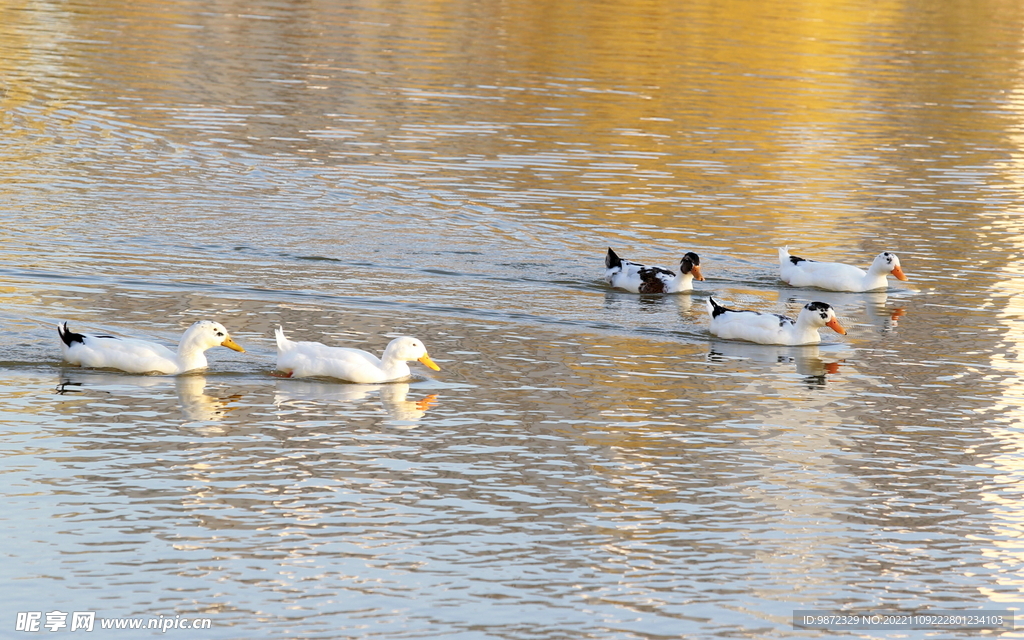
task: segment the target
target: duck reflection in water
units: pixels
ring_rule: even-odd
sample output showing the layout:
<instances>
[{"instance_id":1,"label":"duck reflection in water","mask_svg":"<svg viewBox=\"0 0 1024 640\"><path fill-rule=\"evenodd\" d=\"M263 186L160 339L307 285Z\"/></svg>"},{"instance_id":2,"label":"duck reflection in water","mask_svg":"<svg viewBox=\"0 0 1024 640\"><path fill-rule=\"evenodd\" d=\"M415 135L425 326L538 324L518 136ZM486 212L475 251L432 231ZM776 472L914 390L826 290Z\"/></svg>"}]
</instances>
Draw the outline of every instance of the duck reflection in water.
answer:
<instances>
[{"instance_id":1,"label":"duck reflection in water","mask_svg":"<svg viewBox=\"0 0 1024 640\"><path fill-rule=\"evenodd\" d=\"M239 394L230 395L225 398L209 395L204 393L207 381L205 376L192 374L178 377L174 380L180 407L186 418L192 421L220 421L231 411L238 408L230 406L232 402L240 400L243 396Z\"/></svg>"},{"instance_id":2,"label":"duck reflection in water","mask_svg":"<svg viewBox=\"0 0 1024 640\"><path fill-rule=\"evenodd\" d=\"M849 347L840 344L824 347L819 345L783 346L713 340L710 344L707 359L712 362L724 362L730 360L745 360L761 364L793 364L797 374L801 375L809 388L824 387L827 375L836 375L845 361L844 354Z\"/></svg>"},{"instance_id":3,"label":"duck reflection in water","mask_svg":"<svg viewBox=\"0 0 1024 640\"><path fill-rule=\"evenodd\" d=\"M127 376L122 374L84 373L66 374L57 386L56 392L61 395L76 393L85 393L87 389L104 392L108 395L115 395L117 389L127 385L141 389L154 390L164 390L173 385L175 389L178 406L185 420L191 422L207 422L223 420L226 415L235 408L229 405L243 397L237 394L225 397L212 396L205 393L207 378L202 374L186 374L172 378L149 376ZM132 399L130 405L143 404L139 399ZM161 399L154 397L152 401L159 403Z\"/></svg>"},{"instance_id":4,"label":"duck reflection in water","mask_svg":"<svg viewBox=\"0 0 1024 640\"><path fill-rule=\"evenodd\" d=\"M346 384L282 378L277 380L275 399L277 405L302 401L322 403L348 403L363 404L376 394L388 418L401 424L391 425L413 428L437 402L438 394L430 394L419 400L409 400L407 397L412 388L410 384L401 382L372 385L360 384Z\"/></svg>"},{"instance_id":5,"label":"duck reflection in water","mask_svg":"<svg viewBox=\"0 0 1024 640\"><path fill-rule=\"evenodd\" d=\"M815 290L813 294L815 298L827 303L836 309L842 309L844 315L850 315L851 311L859 307L863 307L867 321L881 334L889 333L898 327L899 319L907 314L902 306L888 304L888 295L886 291L855 293L832 292ZM801 298L789 297L786 301L791 304L796 304L800 303Z\"/></svg>"},{"instance_id":6,"label":"duck reflection in water","mask_svg":"<svg viewBox=\"0 0 1024 640\"><path fill-rule=\"evenodd\" d=\"M665 295L661 294L641 295L634 295L614 290L605 291L604 309L608 311L616 310L646 314L657 314L672 310L687 312L692 308L693 298L689 295Z\"/></svg>"}]
</instances>

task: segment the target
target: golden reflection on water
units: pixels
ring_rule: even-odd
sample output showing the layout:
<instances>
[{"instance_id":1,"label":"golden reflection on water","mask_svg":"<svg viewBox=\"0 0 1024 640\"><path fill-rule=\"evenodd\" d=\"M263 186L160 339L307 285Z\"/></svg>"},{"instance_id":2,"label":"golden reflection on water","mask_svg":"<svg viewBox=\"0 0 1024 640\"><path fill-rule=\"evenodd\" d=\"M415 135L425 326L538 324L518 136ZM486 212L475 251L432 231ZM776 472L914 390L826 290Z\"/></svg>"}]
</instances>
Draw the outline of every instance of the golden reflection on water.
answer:
<instances>
[{"instance_id":1,"label":"golden reflection on water","mask_svg":"<svg viewBox=\"0 0 1024 640\"><path fill-rule=\"evenodd\" d=\"M1021 211L1014 211L991 219L991 226L985 230L1011 254L1000 272L1003 278L994 283L991 297L984 305L986 311L994 312L1001 329L1001 347L990 354L993 370L998 372L1003 393L1001 398L992 398L991 414L1005 416L989 432L990 436L1002 443L1001 451L986 461L996 473L990 486L980 494L980 498L997 506L993 510L999 521L985 541L984 555L1005 569L996 580L999 588L981 587L979 591L996 603L1011 604L1019 602L1019 593L1024 587L1024 579L1018 569L1024 561L1024 518L1021 514L1024 498L1019 488L1024 480L1024 384L1024 365L1020 357L1024 347L1024 326L1021 321L1024 307L1021 297L1024 293L1024 223L1020 220ZM1024 187L1024 182L1017 181L1017 189Z\"/></svg>"},{"instance_id":2,"label":"golden reflection on water","mask_svg":"<svg viewBox=\"0 0 1024 640\"><path fill-rule=\"evenodd\" d=\"M128 470L162 489L167 480L197 529L177 528L177 510L164 511L176 551L217 547L211 561L184 565L228 583L252 578L223 567L236 552L265 572L283 568L256 555L302 556L238 534L258 528L282 539L301 524L340 535L398 507L417 512L399 525L418 531L433 517L438 539L454 528L449 491L492 531L519 517L533 525L550 521L522 504L541 502L585 537L555 540L551 547L580 554L588 608L639 611L621 589L661 608L713 593L723 611L762 606L721 593L723 580L761 582L749 589L776 605L800 589L842 586L866 598L905 566L852 575L879 551L895 556L932 552L969 583L976 554L1000 563L986 597L1012 603L1020 587L1019 456L1022 232L1015 215L1023 181L1012 151L1020 147L1021 6L1015 2L849 5L814 2L585 3L369 2L348 6L324 1L10 4L0 11L0 121L6 141L0 188L9 201L0 256L13 265L2 281L20 352L13 367L56 367L53 331L23 328L55 317L170 335L199 312L221 316L253 346L247 360L215 360L208 375L162 380L68 371L65 393L40 399L36 380L4 396L25 422L46 421L54 447L108 449L113 465L96 456L89 478ZM856 330L833 345L789 350L716 343L706 333L703 297L713 293L760 309L791 312L815 292L784 288L774 275L776 245L790 244L815 257L865 264L881 248L898 251L913 281L884 295L836 296L834 304ZM272 329L279 323L320 338L363 343L406 329L449 351L439 383L359 387L270 379ZM608 243L639 259L670 262L682 248L700 251L708 278L694 295L652 300L609 293L600 285L600 260ZM428 556L436 541L420 538L425 555L457 589L480 587L462 564ZM977 494L999 510L940 520L928 520L950 500L975 501ZM680 547L730 556L721 566L673 554ZM62 462L28 479L37 485L65 481ZM999 474L978 493L973 455ZM896 578L895 590L930 589L932 581ZM529 600L551 598L549 574ZM985 539L962 553L957 542L970 534ZM370 582L384 574L368 565L356 568ZM386 548L390 521L371 534ZM966 427L985 444L964 449ZM136 487L99 488L131 499ZM535 557L512 544L512 563ZM536 537L513 527L494 536ZM649 578L680 581L651 590Z\"/></svg>"},{"instance_id":3,"label":"golden reflection on water","mask_svg":"<svg viewBox=\"0 0 1024 640\"><path fill-rule=\"evenodd\" d=\"M411 9L375 3L346 8L324 3L219 4L211 10L190 4L74 4L47 12L51 19L44 30L33 23L38 11L11 11L3 33L17 37L0 66L11 79L6 107L22 107L36 76L22 71L26 52L68 47L41 75L73 78L42 98L49 110L20 113L12 134L25 136L35 125L73 142L136 127L135 143L153 146L153 132L175 144L279 148L319 162L374 158L433 172L427 164L473 147L474 156L510 167L500 191L555 191L546 215L578 217L582 210L592 224L613 222L625 236L631 225L653 243L701 241L728 250L756 248L770 257L774 244L793 241L795 220L814 231L802 246L853 249L890 223L874 201L906 186L894 166L932 162L913 138L900 142L889 137L915 123L915 111L904 108L906 94L927 105L966 99L970 88L953 72L943 84L926 84L933 76L904 73L932 43L910 48L892 39L897 32L920 37L896 26L915 19L913 9L900 1L857 7L828 3L768 3L736 1L670 7L654 2L560 6L529 2L506 5L440 2ZM82 111L82 101L91 100L108 67L120 70L105 112ZM984 23L955 11L942 23L968 40L982 38ZM870 137L861 156L836 157L836 149L851 137ZM387 67L387 49L415 58L419 65ZM736 225L746 228L745 246L731 246L723 240ZM1001 59L982 71L991 83L1010 61ZM578 198L598 193L610 206L579 205ZM54 110L64 105L72 112L55 131ZM472 24L484 36L466 39L460 23ZM321 177L337 181L342 172L324 165ZM944 132L961 130L962 122L938 122ZM373 91L350 92L353 82L369 83ZM280 52L309 57L298 65ZM1000 2L998 12L1016 11Z\"/></svg>"}]
</instances>

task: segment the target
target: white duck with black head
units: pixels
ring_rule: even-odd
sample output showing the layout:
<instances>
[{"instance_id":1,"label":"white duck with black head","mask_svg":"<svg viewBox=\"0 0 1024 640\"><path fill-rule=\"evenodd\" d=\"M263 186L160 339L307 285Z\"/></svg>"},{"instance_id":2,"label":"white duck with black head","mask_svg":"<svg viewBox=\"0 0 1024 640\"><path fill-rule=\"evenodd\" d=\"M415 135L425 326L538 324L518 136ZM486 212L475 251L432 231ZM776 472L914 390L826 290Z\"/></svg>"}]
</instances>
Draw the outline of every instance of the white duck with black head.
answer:
<instances>
[{"instance_id":1,"label":"white duck with black head","mask_svg":"<svg viewBox=\"0 0 1024 640\"><path fill-rule=\"evenodd\" d=\"M826 326L845 336L846 331L839 322L831 305L821 302L811 302L805 305L795 320L786 316L749 310L736 310L727 308L719 304L710 296L707 303L710 320L709 330L714 335L722 339L741 340L763 344L782 345L793 345L816 344L821 340L818 330Z\"/></svg>"},{"instance_id":2,"label":"white duck with black head","mask_svg":"<svg viewBox=\"0 0 1024 640\"><path fill-rule=\"evenodd\" d=\"M65 323L57 328L64 360L73 365L96 368L110 368L132 373L155 373L174 375L205 368L208 364L204 351L217 346L222 346L240 352L246 351L235 342L222 324L208 320L202 320L194 323L182 336L176 351L154 342L106 335L90 335L72 332Z\"/></svg>"},{"instance_id":3,"label":"white duck with black head","mask_svg":"<svg viewBox=\"0 0 1024 640\"><path fill-rule=\"evenodd\" d=\"M902 269L898 256L894 253L885 251L876 256L867 271L851 265L831 262L820 262L791 255L786 247L780 247L779 252L780 277L784 282L797 287L815 287L833 291L862 292L888 288L887 276L891 275L902 281L908 280Z\"/></svg>"},{"instance_id":4,"label":"white duck with black head","mask_svg":"<svg viewBox=\"0 0 1024 640\"><path fill-rule=\"evenodd\" d=\"M613 287L636 293L649 294L686 292L693 289L692 280L704 280L701 270L699 256L693 252L687 252L680 261L680 270L678 274L668 269L658 266L648 266L621 258L609 247L605 259L606 271L604 280Z\"/></svg>"}]
</instances>

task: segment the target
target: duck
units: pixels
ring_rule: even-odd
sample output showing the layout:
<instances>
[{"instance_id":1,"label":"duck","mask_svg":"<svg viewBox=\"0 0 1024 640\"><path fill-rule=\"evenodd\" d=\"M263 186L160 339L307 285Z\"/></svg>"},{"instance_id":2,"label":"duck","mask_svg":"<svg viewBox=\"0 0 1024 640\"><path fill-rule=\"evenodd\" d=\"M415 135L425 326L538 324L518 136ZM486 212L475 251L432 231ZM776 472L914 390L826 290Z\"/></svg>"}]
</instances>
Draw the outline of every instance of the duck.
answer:
<instances>
[{"instance_id":1,"label":"duck","mask_svg":"<svg viewBox=\"0 0 1024 640\"><path fill-rule=\"evenodd\" d=\"M786 345L818 344L821 339L818 329L827 326L842 335L846 334L845 328L840 324L831 305L823 302L811 302L805 305L795 321L786 316L749 310L733 310L720 305L713 297L709 296L707 306L710 317L709 331L718 338L742 340L763 344Z\"/></svg>"},{"instance_id":2,"label":"duck","mask_svg":"<svg viewBox=\"0 0 1024 640\"><path fill-rule=\"evenodd\" d=\"M70 364L94 368L110 368L132 373L157 373L167 375L175 375L207 367L206 350L218 346L223 346L238 352L246 351L235 342L222 324L209 320L200 320L191 325L184 333L176 351L154 342L139 339L121 338L109 335L88 335L74 332L69 329L67 321L57 327L64 360Z\"/></svg>"},{"instance_id":3,"label":"duck","mask_svg":"<svg viewBox=\"0 0 1024 640\"><path fill-rule=\"evenodd\" d=\"M423 343L416 338L404 336L393 339L387 346L380 358L364 350L352 348L332 347L318 342L292 341L286 337L281 326L275 332L278 350L277 369L292 378L298 378L318 376L335 378L349 382L365 384L374 384L394 381L407 378L412 374L407 362L416 360L435 371L440 371L440 367L430 358Z\"/></svg>"},{"instance_id":4,"label":"duck","mask_svg":"<svg viewBox=\"0 0 1024 640\"><path fill-rule=\"evenodd\" d=\"M700 258L695 252L686 252L680 262L680 271L678 275L671 270L658 266L648 266L620 258L610 246L605 258L606 271L604 280L614 288L619 288L636 293L648 294L665 293L674 293L692 290L692 280L704 281L700 266Z\"/></svg>"},{"instance_id":5,"label":"duck","mask_svg":"<svg viewBox=\"0 0 1024 640\"><path fill-rule=\"evenodd\" d=\"M804 287L815 287L835 291L860 292L888 288L887 275L891 274L902 282L908 280L901 267L897 254L884 250L873 261L867 272L857 267L840 263L820 262L791 255L786 246L779 249L780 278L791 286Z\"/></svg>"}]
</instances>

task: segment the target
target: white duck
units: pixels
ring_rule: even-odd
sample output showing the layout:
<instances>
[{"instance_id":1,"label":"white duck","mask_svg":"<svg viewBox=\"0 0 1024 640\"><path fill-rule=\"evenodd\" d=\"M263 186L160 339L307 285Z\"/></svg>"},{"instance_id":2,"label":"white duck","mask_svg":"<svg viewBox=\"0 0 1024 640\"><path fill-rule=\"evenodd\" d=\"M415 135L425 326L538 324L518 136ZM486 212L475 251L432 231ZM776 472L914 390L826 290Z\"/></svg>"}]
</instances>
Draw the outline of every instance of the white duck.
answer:
<instances>
[{"instance_id":1,"label":"white duck","mask_svg":"<svg viewBox=\"0 0 1024 640\"><path fill-rule=\"evenodd\" d=\"M854 266L838 263L819 262L790 255L787 246L779 249L780 278L790 285L800 287L816 287L836 291L860 292L886 288L888 286L886 276L890 274L902 281L908 280L901 267L899 259L893 252L882 252L873 261L867 272Z\"/></svg>"},{"instance_id":2,"label":"white duck","mask_svg":"<svg viewBox=\"0 0 1024 640\"><path fill-rule=\"evenodd\" d=\"M360 349L332 347L316 342L295 342L286 338L281 327L275 331L278 351L277 369L295 378L318 376L330 377L357 383L381 383L403 379L412 375L407 361L418 361L437 372L441 368L430 359L422 342L412 337L400 337L390 341L381 358Z\"/></svg>"},{"instance_id":3,"label":"white duck","mask_svg":"<svg viewBox=\"0 0 1024 640\"><path fill-rule=\"evenodd\" d=\"M700 268L700 258L696 253L687 252L680 261L680 271L679 275L668 269L657 266L647 266L621 258L609 247L605 260L606 270L605 279L612 287L624 289L636 293L650 294L657 293L674 293L692 290L692 279L704 280Z\"/></svg>"},{"instance_id":4,"label":"white duck","mask_svg":"<svg viewBox=\"0 0 1024 640\"><path fill-rule=\"evenodd\" d=\"M136 339L124 339L106 335L86 335L73 332L68 329L67 322L57 327L64 359L71 364L96 368L113 368L132 373L158 373L172 375L207 367L205 351L216 346L223 346L239 352L245 352L243 348L233 341L224 326L214 321L202 320L194 323L182 336L176 352L158 343Z\"/></svg>"},{"instance_id":5,"label":"white duck","mask_svg":"<svg viewBox=\"0 0 1024 640\"><path fill-rule=\"evenodd\" d=\"M710 296L706 307L711 317L709 329L712 334L720 338L743 340L763 344L791 345L815 344L820 342L819 328L828 326L838 333L845 335L846 331L839 322L832 307L826 303L812 302L805 305L795 321L785 316L748 310L733 310L720 305Z\"/></svg>"}]
</instances>

